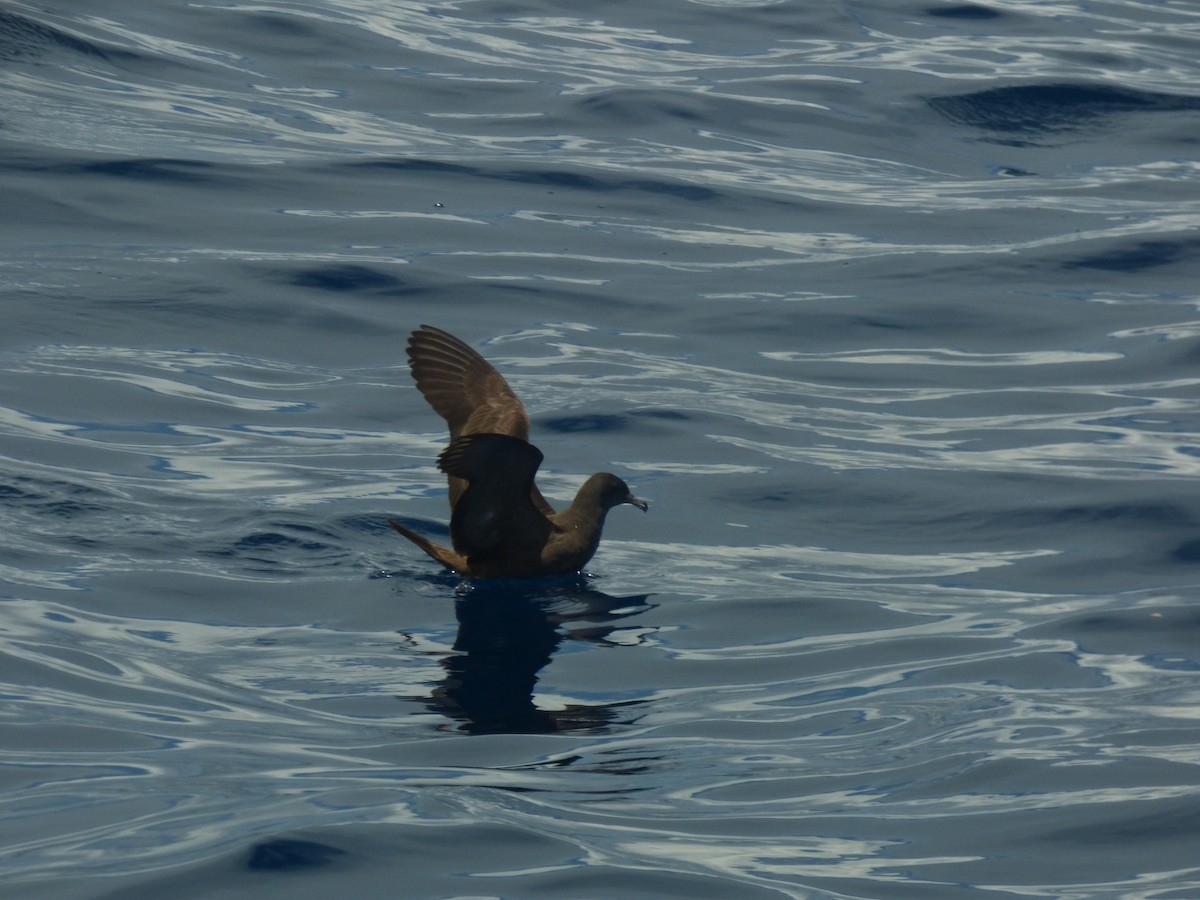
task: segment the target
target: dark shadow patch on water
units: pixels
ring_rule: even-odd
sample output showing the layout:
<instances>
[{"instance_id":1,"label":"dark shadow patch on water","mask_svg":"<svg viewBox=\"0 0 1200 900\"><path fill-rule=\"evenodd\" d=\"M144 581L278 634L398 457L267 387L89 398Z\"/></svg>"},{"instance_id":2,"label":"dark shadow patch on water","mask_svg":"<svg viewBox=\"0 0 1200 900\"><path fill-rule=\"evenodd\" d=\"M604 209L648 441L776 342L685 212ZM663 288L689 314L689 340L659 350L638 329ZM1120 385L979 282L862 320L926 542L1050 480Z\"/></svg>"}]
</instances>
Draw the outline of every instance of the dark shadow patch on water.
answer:
<instances>
[{"instance_id":1,"label":"dark shadow patch on water","mask_svg":"<svg viewBox=\"0 0 1200 900\"><path fill-rule=\"evenodd\" d=\"M1200 539L1193 539L1180 544L1171 552L1171 559L1177 562L1189 564L1193 564L1200 563Z\"/></svg>"},{"instance_id":2,"label":"dark shadow patch on water","mask_svg":"<svg viewBox=\"0 0 1200 900\"><path fill-rule=\"evenodd\" d=\"M249 34L255 35L258 40L269 44L272 55L283 53L290 54L319 52L330 58L337 58L335 47L344 47L344 42L338 39L338 32L328 27L330 23L319 17L306 17L273 12L253 12L247 11L238 17L239 28Z\"/></svg>"},{"instance_id":3,"label":"dark shadow patch on water","mask_svg":"<svg viewBox=\"0 0 1200 900\"><path fill-rule=\"evenodd\" d=\"M629 415L651 419L670 421L691 421L699 417L678 410L666 409L641 409L639 410L631 411Z\"/></svg>"},{"instance_id":4,"label":"dark shadow patch on water","mask_svg":"<svg viewBox=\"0 0 1200 900\"><path fill-rule=\"evenodd\" d=\"M957 4L947 6L926 8L925 12L929 17L971 21L991 20L1002 17L1003 14L999 11L988 7L971 4Z\"/></svg>"},{"instance_id":5,"label":"dark shadow patch on water","mask_svg":"<svg viewBox=\"0 0 1200 900\"><path fill-rule=\"evenodd\" d=\"M1101 125L1119 114L1151 112L1176 112L1200 110L1200 98L1184 95L1167 94L1105 85L1053 83L1014 85L988 89L966 94L938 96L927 99L928 105L939 114L957 124L1011 136L1015 139L1001 142L1021 145L1020 137L1037 138Z\"/></svg>"},{"instance_id":6,"label":"dark shadow patch on water","mask_svg":"<svg viewBox=\"0 0 1200 900\"><path fill-rule=\"evenodd\" d=\"M1124 854L1135 852L1133 848L1143 846L1148 851L1164 843L1192 843L1194 847L1200 840L1200 812L1191 799L1168 799L1122 804L1125 809L1143 808L1147 810L1144 815L1114 817L1110 812L1084 826L1061 829L1042 836L1044 840L1081 844L1093 849L1110 847Z\"/></svg>"},{"instance_id":7,"label":"dark shadow patch on water","mask_svg":"<svg viewBox=\"0 0 1200 900\"><path fill-rule=\"evenodd\" d=\"M787 510L798 509L812 504L811 494L798 488L781 486L777 487L760 487L742 488L726 491L720 495L719 499L732 505L760 512L783 509Z\"/></svg>"},{"instance_id":8,"label":"dark shadow patch on water","mask_svg":"<svg viewBox=\"0 0 1200 900\"><path fill-rule=\"evenodd\" d=\"M686 101L696 99L688 95L682 95L673 102L671 93L658 90L627 89L623 90L608 90L601 94L588 96L578 102L576 106L590 118L624 127L635 126L657 126L665 119L675 119L690 123L710 121L714 118L702 108L687 105Z\"/></svg>"},{"instance_id":9,"label":"dark shadow patch on water","mask_svg":"<svg viewBox=\"0 0 1200 900\"><path fill-rule=\"evenodd\" d=\"M784 114L776 107L749 98L714 92L706 93L667 87L610 87L603 91L572 99L559 110L550 115L546 125L552 132L585 134L615 132L652 133L665 142L667 134L674 133L681 145L692 146L700 135L737 133L741 138L769 141L790 141L808 117L821 118L813 108L795 107ZM792 92L797 99L807 99L807 95L801 88ZM710 182L703 190L712 190Z\"/></svg>"},{"instance_id":10,"label":"dark shadow patch on water","mask_svg":"<svg viewBox=\"0 0 1200 900\"><path fill-rule=\"evenodd\" d=\"M0 60L13 61L27 61L41 58L54 51L62 51L94 57L109 61L116 59L137 59L137 55L124 51L104 48L34 19L16 13L0 10Z\"/></svg>"},{"instance_id":11,"label":"dark shadow patch on water","mask_svg":"<svg viewBox=\"0 0 1200 900\"><path fill-rule=\"evenodd\" d=\"M246 864L246 868L255 871L294 871L325 866L347 855L345 851L327 844L295 839L275 839L260 843L251 848Z\"/></svg>"},{"instance_id":12,"label":"dark shadow patch on water","mask_svg":"<svg viewBox=\"0 0 1200 900\"><path fill-rule=\"evenodd\" d=\"M407 287L404 282L393 276L367 266L351 264L345 264L312 268L293 273L289 277L290 283L296 286L336 292L375 291L385 290L396 291Z\"/></svg>"},{"instance_id":13,"label":"dark shadow patch on water","mask_svg":"<svg viewBox=\"0 0 1200 900\"><path fill-rule=\"evenodd\" d=\"M630 191L662 195L693 202L709 202L718 200L722 195L711 189L659 179L604 179L563 172L539 171L513 171L506 179L513 182L558 187L570 187L591 192Z\"/></svg>"},{"instance_id":14,"label":"dark shadow patch on water","mask_svg":"<svg viewBox=\"0 0 1200 900\"><path fill-rule=\"evenodd\" d=\"M511 169L491 170L483 168L418 160L378 160L348 163L351 167L381 169L419 174L434 173L448 174L558 189L580 190L591 193L636 192L669 196L692 202L711 202L720 199L721 194L709 188L662 179L603 177L562 170L540 169Z\"/></svg>"},{"instance_id":15,"label":"dark shadow patch on water","mask_svg":"<svg viewBox=\"0 0 1200 900\"><path fill-rule=\"evenodd\" d=\"M323 561L328 564L337 564L344 561L346 550L337 536L326 530L298 523L270 523L266 528L247 534L219 547L198 550L200 556L239 561L256 570L310 567Z\"/></svg>"},{"instance_id":16,"label":"dark shadow patch on water","mask_svg":"<svg viewBox=\"0 0 1200 900\"><path fill-rule=\"evenodd\" d=\"M221 179L219 175L223 167L202 161L168 158L110 159L96 161L52 160L37 157L7 156L0 165L0 169L12 171L45 173L65 177L81 175L89 176L94 175L172 184L219 183Z\"/></svg>"},{"instance_id":17,"label":"dark shadow patch on water","mask_svg":"<svg viewBox=\"0 0 1200 900\"><path fill-rule=\"evenodd\" d=\"M40 515L68 518L84 513L105 511L111 508L110 504L101 502L107 495L88 486L62 481L41 480L22 476L10 476L6 482L0 482L0 504L9 509L28 508Z\"/></svg>"},{"instance_id":18,"label":"dark shadow patch on water","mask_svg":"<svg viewBox=\"0 0 1200 900\"><path fill-rule=\"evenodd\" d=\"M539 428L549 431L566 434L586 432L615 432L625 430L629 427L628 417L624 415L608 414L592 414L588 415L564 416L540 418L536 422Z\"/></svg>"},{"instance_id":19,"label":"dark shadow patch on water","mask_svg":"<svg viewBox=\"0 0 1200 900\"><path fill-rule=\"evenodd\" d=\"M9 172L31 172L62 176L85 175L100 175L137 181L154 181L172 185L203 184L221 184L222 179L228 179L229 169L212 163L193 160L178 160L168 157L147 157L136 160L100 160L78 161L76 157L54 160L45 156L7 155L0 164L0 169Z\"/></svg>"},{"instance_id":20,"label":"dark shadow patch on water","mask_svg":"<svg viewBox=\"0 0 1200 900\"><path fill-rule=\"evenodd\" d=\"M1091 568L1111 566L1127 574L1134 570L1152 566L1156 570L1165 565L1194 564L1200 561L1200 541L1193 536L1200 534L1200 519L1187 506L1166 502L1118 504L1072 505L1059 508L1011 510L988 517L988 531L1006 530L1014 534L1059 534L1063 543L1092 558Z\"/></svg>"},{"instance_id":21,"label":"dark shadow patch on water","mask_svg":"<svg viewBox=\"0 0 1200 900\"><path fill-rule=\"evenodd\" d=\"M80 167L80 171L89 174L98 174L144 181L153 181L167 183L184 183L207 182L216 180L213 176L215 167L208 163L191 160L164 158L146 158L148 159L114 160L87 164Z\"/></svg>"},{"instance_id":22,"label":"dark shadow patch on water","mask_svg":"<svg viewBox=\"0 0 1200 900\"><path fill-rule=\"evenodd\" d=\"M1109 524L1137 528L1154 526L1172 528L1196 526L1196 518L1187 507L1166 503L1132 503L1107 505L1077 505L1042 511L1031 510L1014 512L1008 516L1010 524L1020 528L1037 529L1053 525Z\"/></svg>"},{"instance_id":23,"label":"dark shadow patch on water","mask_svg":"<svg viewBox=\"0 0 1200 900\"><path fill-rule=\"evenodd\" d=\"M1023 632L1023 636L1071 641L1083 652L1105 656L1132 656L1150 667L1175 671L1192 671L1200 668L1200 606L1140 606L1135 608L1082 613L1031 628Z\"/></svg>"},{"instance_id":24,"label":"dark shadow patch on water","mask_svg":"<svg viewBox=\"0 0 1200 900\"><path fill-rule=\"evenodd\" d=\"M998 166L993 169L993 173L1001 177L1035 177L1036 173L1010 166Z\"/></svg>"},{"instance_id":25,"label":"dark shadow patch on water","mask_svg":"<svg viewBox=\"0 0 1200 900\"><path fill-rule=\"evenodd\" d=\"M1197 257L1200 241L1192 240L1159 240L1155 241L1142 241L1131 246L1091 255L1062 263L1063 269L1090 269L1117 272L1136 272L1172 264Z\"/></svg>"},{"instance_id":26,"label":"dark shadow patch on water","mask_svg":"<svg viewBox=\"0 0 1200 900\"><path fill-rule=\"evenodd\" d=\"M382 159L362 161L355 161L348 164L352 168L380 169L409 172L419 174L431 173L446 174L477 175L483 171L477 167L456 163L450 163L436 160L399 158L397 159Z\"/></svg>"},{"instance_id":27,"label":"dark shadow patch on water","mask_svg":"<svg viewBox=\"0 0 1200 900\"><path fill-rule=\"evenodd\" d=\"M276 532L259 532L247 536L237 541L234 546L235 550L244 551L256 551L278 547L296 548L302 550L322 550L327 549L329 545L320 541L301 540Z\"/></svg>"},{"instance_id":28,"label":"dark shadow patch on water","mask_svg":"<svg viewBox=\"0 0 1200 900\"><path fill-rule=\"evenodd\" d=\"M644 436L658 436L674 432L676 423L700 421L715 418L707 415L671 409L647 408L618 413L599 412L556 416L541 416L534 420L534 429L564 434L593 432L602 433L629 432Z\"/></svg>"}]
</instances>

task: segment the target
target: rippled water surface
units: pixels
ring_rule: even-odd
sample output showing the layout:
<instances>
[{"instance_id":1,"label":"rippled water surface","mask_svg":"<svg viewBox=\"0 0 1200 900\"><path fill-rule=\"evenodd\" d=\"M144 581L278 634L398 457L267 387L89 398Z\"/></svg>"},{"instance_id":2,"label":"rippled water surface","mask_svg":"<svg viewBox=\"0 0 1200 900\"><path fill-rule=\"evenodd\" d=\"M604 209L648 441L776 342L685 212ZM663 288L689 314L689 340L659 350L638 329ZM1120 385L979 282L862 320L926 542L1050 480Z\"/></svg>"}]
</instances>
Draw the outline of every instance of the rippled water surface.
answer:
<instances>
[{"instance_id":1,"label":"rippled water surface","mask_svg":"<svg viewBox=\"0 0 1200 900\"><path fill-rule=\"evenodd\" d=\"M53 900L235 896L948 898L974 896L1179 899L1200 896L1200 439L1200 6L1189 2L831 3L676 0L643 4L454 2L20 2L0 6L0 373L0 846L4 896ZM617 471L652 508L614 510L599 553L580 577L463 585L393 534L387 516L447 541L442 422L411 385L403 350L409 331L424 321L457 333L495 362L530 409L546 495L565 503L589 471Z\"/></svg>"}]
</instances>

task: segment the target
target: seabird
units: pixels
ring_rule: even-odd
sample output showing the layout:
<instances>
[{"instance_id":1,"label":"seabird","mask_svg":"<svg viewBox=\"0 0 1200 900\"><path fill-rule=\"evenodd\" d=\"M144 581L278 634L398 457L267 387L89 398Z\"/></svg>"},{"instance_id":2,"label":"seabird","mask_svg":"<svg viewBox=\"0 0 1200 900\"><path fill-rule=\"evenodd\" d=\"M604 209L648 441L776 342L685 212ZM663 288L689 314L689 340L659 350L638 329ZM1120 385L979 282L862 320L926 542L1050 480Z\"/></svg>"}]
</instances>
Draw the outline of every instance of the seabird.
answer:
<instances>
[{"instance_id":1,"label":"seabird","mask_svg":"<svg viewBox=\"0 0 1200 900\"><path fill-rule=\"evenodd\" d=\"M556 513L533 482L544 455L529 442L529 415L502 375L470 346L443 330L424 324L411 334L407 348L411 371L420 392L448 425L451 443L438 457L438 468L448 475L453 550L439 545L389 518L389 525L446 568L476 578L519 577L576 572L596 553L607 513L613 507L628 503L646 512L649 504L633 495L623 480L608 472L597 473L587 479L568 508Z\"/></svg>"}]
</instances>

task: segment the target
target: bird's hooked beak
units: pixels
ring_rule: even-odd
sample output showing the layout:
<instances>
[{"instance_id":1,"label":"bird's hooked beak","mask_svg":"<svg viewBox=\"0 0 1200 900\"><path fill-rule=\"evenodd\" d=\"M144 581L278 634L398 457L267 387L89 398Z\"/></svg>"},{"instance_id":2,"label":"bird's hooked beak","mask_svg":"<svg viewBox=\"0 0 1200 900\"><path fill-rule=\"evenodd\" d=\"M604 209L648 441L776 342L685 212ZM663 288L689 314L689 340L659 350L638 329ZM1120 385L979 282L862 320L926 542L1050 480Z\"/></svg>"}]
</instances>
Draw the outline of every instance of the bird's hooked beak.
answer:
<instances>
[{"instance_id":1,"label":"bird's hooked beak","mask_svg":"<svg viewBox=\"0 0 1200 900\"><path fill-rule=\"evenodd\" d=\"M646 501L636 497L631 494L627 494L625 498L620 502L632 505L644 512L648 511L649 505Z\"/></svg>"}]
</instances>

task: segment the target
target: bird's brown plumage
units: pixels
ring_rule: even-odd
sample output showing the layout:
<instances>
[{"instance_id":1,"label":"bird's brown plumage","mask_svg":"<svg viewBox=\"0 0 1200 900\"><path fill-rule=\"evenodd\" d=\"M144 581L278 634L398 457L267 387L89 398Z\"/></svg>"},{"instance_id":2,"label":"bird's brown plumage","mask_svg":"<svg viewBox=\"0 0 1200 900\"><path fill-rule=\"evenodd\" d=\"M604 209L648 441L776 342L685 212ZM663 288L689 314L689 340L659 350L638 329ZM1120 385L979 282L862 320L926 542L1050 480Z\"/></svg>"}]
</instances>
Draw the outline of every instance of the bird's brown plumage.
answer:
<instances>
[{"instance_id":1,"label":"bird's brown plumage","mask_svg":"<svg viewBox=\"0 0 1200 900\"><path fill-rule=\"evenodd\" d=\"M439 468L449 476L452 550L440 546L391 519L390 525L447 569L476 577L524 576L577 571L589 561L598 546L606 514L613 506L628 503L645 510L648 504L632 496L624 482L610 473L593 474L581 488L571 506L557 514L533 482L544 455L528 442L529 416L503 377L473 349L445 331L424 324L409 337L408 356L417 387L448 424L451 442L439 457Z\"/></svg>"},{"instance_id":2,"label":"bird's brown plumage","mask_svg":"<svg viewBox=\"0 0 1200 900\"><path fill-rule=\"evenodd\" d=\"M446 420L452 442L460 436L478 433L497 433L528 441L530 421L522 403L499 372L471 347L449 333L427 325L423 325L410 336L407 349L411 372L419 390L436 412ZM449 501L452 511L467 486L463 479L449 476ZM554 515L554 509L534 487L533 503L547 515Z\"/></svg>"}]
</instances>

